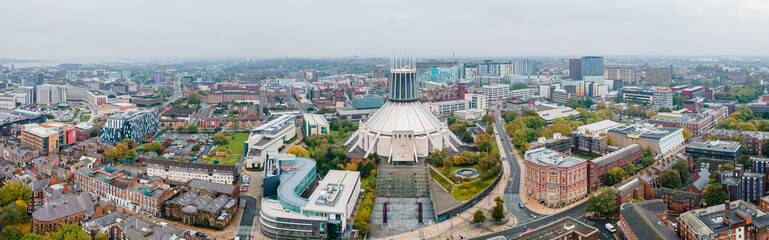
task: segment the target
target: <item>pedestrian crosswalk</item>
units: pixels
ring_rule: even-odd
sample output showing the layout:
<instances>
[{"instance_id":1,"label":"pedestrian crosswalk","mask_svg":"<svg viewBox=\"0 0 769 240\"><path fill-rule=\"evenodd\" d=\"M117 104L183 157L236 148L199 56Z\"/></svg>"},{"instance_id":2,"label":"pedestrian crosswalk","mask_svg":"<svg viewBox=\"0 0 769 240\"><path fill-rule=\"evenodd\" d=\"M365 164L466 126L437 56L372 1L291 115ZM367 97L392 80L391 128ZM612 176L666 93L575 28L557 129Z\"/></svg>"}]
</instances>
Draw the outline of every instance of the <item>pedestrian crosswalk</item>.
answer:
<instances>
[{"instance_id":1,"label":"pedestrian crosswalk","mask_svg":"<svg viewBox=\"0 0 769 240\"><path fill-rule=\"evenodd\" d=\"M239 226L238 229L237 236L241 237L239 238L242 239L251 239L253 234L253 231L254 227L250 226Z\"/></svg>"}]
</instances>

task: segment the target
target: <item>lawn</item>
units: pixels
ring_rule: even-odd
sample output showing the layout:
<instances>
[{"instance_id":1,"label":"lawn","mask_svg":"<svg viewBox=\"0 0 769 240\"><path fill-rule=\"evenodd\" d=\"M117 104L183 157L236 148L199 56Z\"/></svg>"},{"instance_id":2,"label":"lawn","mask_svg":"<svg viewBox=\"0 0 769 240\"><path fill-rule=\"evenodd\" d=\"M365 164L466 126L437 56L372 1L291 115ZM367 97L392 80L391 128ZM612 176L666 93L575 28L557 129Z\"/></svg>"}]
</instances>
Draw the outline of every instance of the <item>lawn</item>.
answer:
<instances>
[{"instance_id":1,"label":"lawn","mask_svg":"<svg viewBox=\"0 0 769 240\"><path fill-rule=\"evenodd\" d=\"M451 195L455 198L460 201L468 200L478 194L491 184L496 178L490 178L486 180L477 181L465 184L460 185L456 185L451 193Z\"/></svg>"},{"instance_id":2,"label":"lawn","mask_svg":"<svg viewBox=\"0 0 769 240\"><path fill-rule=\"evenodd\" d=\"M91 113L90 109L88 109L82 113L80 117L80 121L83 122L88 122L86 121L90 120Z\"/></svg>"},{"instance_id":3,"label":"lawn","mask_svg":"<svg viewBox=\"0 0 769 240\"><path fill-rule=\"evenodd\" d=\"M339 137L339 132L335 130L331 130L329 133L333 138L333 143L338 143L347 139L352 133L352 131L349 131L345 133L342 137Z\"/></svg>"},{"instance_id":4,"label":"lawn","mask_svg":"<svg viewBox=\"0 0 769 240\"><path fill-rule=\"evenodd\" d=\"M244 143L248 138L250 134L248 133L236 133L227 136L230 138L228 145L224 145L216 146L213 156L209 157L206 161L206 163L214 163L214 159L218 159L220 164L233 164L238 162L240 157L244 151ZM226 154L227 149L231 150L231 154Z\"/></svg>"},{"instance_id":5,"label":"lawn","mask_svg":"<svg viewBox=\"0 0 769 240\"><path fill-rule=\"evenodd\" d=\"M434 179L449 192L452 190L452 184L447 180L431 169L430 172L431 177Z\"/></svg>"},{"instance_id":6,"label":"lawn","mask_svg":"<svg viewBox=\"0 0 769 240\"><path fill-rule=\"evenodd\" d=\"M453 172L459 169L469 168L477 170L476 165L471 165L469 166L452 166L452 168L447 172L444 171L444 168L439 168L445 176L450 178L454 177Z\"/></svg>"}]
</instances>

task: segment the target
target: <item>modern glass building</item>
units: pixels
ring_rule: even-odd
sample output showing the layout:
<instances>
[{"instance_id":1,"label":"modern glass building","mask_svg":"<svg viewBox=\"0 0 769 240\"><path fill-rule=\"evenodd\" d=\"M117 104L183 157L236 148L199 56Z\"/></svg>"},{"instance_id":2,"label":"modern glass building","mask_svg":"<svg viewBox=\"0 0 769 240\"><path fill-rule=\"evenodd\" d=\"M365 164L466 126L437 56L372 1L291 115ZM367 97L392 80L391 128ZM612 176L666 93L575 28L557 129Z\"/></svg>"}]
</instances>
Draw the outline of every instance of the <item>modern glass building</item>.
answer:
<instances>
[{"instance_id":1,"label":"modern glass building","mask_svg":"<svg viewBox=\"0 0 769 240\"><path fill-rule=\"evenodd\" d=\"M581 64L581 74L583 78L587 76L604 76L604 58L597 56L588 56L582 57Z\"/></svg>"},{"instance_id":2,"label":"modern glass building","mask_svg":"<svg viewBox=\"0 0 769 240\"><path fill-rule=\"evenodd\" d=\"M421 83L421 81L432 81L444 83L451 83L456 82L457 78L457 67L455 66L453 67L433 67L419 73L418 79Z\"/></svg>"}]
</instances>

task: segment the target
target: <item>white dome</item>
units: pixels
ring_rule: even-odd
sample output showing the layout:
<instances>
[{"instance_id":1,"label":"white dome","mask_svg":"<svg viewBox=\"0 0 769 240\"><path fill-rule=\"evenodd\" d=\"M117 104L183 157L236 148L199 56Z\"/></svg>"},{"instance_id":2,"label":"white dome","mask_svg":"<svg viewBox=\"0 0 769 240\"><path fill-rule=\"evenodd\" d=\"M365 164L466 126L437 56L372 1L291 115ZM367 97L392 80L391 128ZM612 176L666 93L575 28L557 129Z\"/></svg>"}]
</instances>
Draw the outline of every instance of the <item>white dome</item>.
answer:
<instances>
[{"instance_id":1,"label":"white dome","mask_svg":"<svg viewBox=\"0 0 769 240\"><path fill-rule=\"evenodd\" d=\"M443 127L443 124L419 102L388 102L380 108L369 120L364 123L365 128L373 132L380 132L388 135L395 131L414 131L415 134L423 134L437 131Z\"/></svg>"}]
</instances>

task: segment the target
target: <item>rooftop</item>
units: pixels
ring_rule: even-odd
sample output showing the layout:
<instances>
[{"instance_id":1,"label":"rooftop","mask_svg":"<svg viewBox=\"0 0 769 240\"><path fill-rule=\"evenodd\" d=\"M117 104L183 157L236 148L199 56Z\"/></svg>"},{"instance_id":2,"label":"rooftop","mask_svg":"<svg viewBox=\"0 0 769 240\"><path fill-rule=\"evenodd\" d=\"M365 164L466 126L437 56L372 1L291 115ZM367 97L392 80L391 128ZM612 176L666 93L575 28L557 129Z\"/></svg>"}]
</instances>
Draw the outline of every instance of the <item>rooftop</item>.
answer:
<instances>
[{"instance_id":1,"label":"rooftop","mask_svg":"<svg viewBox=\"0 0 769 240\"><path fill-rule=\"evenodd\" d=\"M308 204L309 200L300 196L295 192L295 188L304 180L304 177L314 171L316 167L316 162L309 158L299 157L289 154L280 154L276 152L268 152L268 160L274 160L275 164L269 164L265 163L265 177L279 175L280 183L277 190L280 199L291 203L298 206L304 206ZM295 166L280 166L283 161L295 161Z\"/></svg>"},{"instance_id":2,"label":"rooftop","mask_svg":"<svg viewBox=\"0 0 769 240\"><path fill-rule=\"evenodd\" d=\"M638 144L631 144L616 151L609 153L597 158L591 161L599 167L600 167L611 163L636 152L643 151L643 148Z\"/></svg>"},{"instance_id":3,"label":"rooftop","mask_svg":"<svg viewBox=\"0 0 769 240\"><path fill-rule=\"evenodd\" d=\"M604 132L610 129L612 129L622 125L621 123L615 122L611 120L605 120L597 122L590 124L584 125L577 128L579 130L586 130L592 133L597 132Z\"/></svg>"},{"instance_id":4,"label":"rooftop","mask_svg":"<svg viewBox=\"0 0 769 240\"><path fill-rule=\"evenodd\" d=\"M622 205L624 208L620 212L628 226L639 239L650 240L664 240L679 239L675 233L657 216L658 213L667 212L666 204L661 199L656 199Z\"/></svg>"},{"instance_id":5,"label":"rooftop","mask_svg":"<svg viewBox=\"0 0 769 240\"><path fill-rule=\"evenodd\" d=\"M305 210L317 212L340 213L344 213L348 203L351 199L353 194L357 191L359 191L360 177L360 173L356 171L350 171L330 170L309 198L308 203L303 209ZM354 198L352 201L356 201Z\"/></svg>"},{"instance_id":6,"label":"rooftop","mask_svg":"<svg viewBox=\"0 0 769 240\"><path fill-rule=\"evenodd\" d=\"M530 240L553 239L558 239L565 235L576 233L585 236L593 234L598 234L599 230L582 222L576 220L570 217L566 217L549 224L525 233L511 239L520 240Z\"/></svg>"},{"instance_id":7,"label":"rooftop","mask_svg":"<svg viewBox=\"0 0 769 240\"><path fill-rule=\"evenodd\" d=\"M93 199L91 197L89 193L83 193L79 195L71 195L67 197L45 203L42 207L34 211L32 215L33 218L39 221L52 221L83 212L88 216L92 215L94 211Z\"/></svg>"},{"instance_id":8,"label":"rooftop","mask_svg":"<svg viewBox=\"0 0 769 240\"><path fill-rule=\"evenodd\" d=\"M543 148L539 148L535 149L532 149L526 152L524 159L528 162L531 162L539 165L543 165L555 167L564 167L566 168L581 164L586 163L586 160L576 157L571 156L565 157L558 153L549 149Z\"/></svg>"},{"instance_id":9,"label":"rooftop","mask_svg":"<svg viewBox=\"0 0 769 240\"><path fill-rule=\"evenodd\" d=\"M686 147L688 148L699 149L715 151L722 151L735 152L740 151L741 147L742 146L740 142L733 141L713 140L709 140L705 142L699 141L692 142Z\"/></svg>"},{"instance_id":10,"label":"rooftop","mask_svg":"<svg viewBox=\"0 0 769 240\"><path fill-rule=\"evenodd\" d=\"M186 185L191 188L199 189L213 193L213 192L217 192L227 194L231 194L236 190L234 185L223 184L212 182L205 181L197 179L193 179L188 181Z\"/></svg>"},{"instance_id":11,"label":"rooftop","mask_svg":"<svg viewBox=\"0 0 769 240\"><path fill-rule=\"evenodd\" d=\"M680 132L682 129L678 128L658 127L648 124L631 124L629 125L625 125L609 130L608 132L626 135L630 137L637 138L643 138L648 139L659 140L663 138L676 132Z\"/></svg>"}]
</instances>

